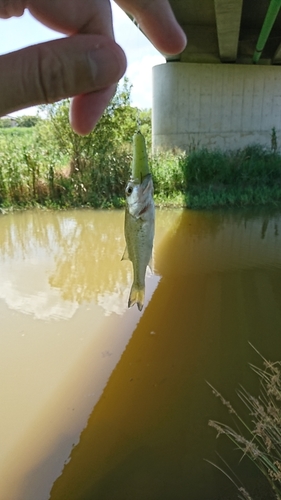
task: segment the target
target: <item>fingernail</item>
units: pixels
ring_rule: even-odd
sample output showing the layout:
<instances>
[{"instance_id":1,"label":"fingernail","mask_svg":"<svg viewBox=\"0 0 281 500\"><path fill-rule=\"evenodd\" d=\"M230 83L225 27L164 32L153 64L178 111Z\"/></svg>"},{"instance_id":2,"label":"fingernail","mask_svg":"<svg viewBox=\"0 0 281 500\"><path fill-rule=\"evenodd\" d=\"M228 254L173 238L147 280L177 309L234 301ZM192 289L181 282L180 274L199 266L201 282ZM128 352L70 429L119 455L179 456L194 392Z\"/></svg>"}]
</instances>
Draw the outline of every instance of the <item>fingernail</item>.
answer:
<instances>
[{"instance_id":1,"label":"fingernail","mask_svg":"<svg viewBox=\"0 0 281 500\"><path fill-rule=\"evenodd\" d=\"M89 53L90 58L93 77L96 88L102 88L117 82L121 78L125 72L126 68L126 61L124 53L120 47L115 44L114 49L107 47L101 46L96 48Z\"/></svg>"}]
</instances>

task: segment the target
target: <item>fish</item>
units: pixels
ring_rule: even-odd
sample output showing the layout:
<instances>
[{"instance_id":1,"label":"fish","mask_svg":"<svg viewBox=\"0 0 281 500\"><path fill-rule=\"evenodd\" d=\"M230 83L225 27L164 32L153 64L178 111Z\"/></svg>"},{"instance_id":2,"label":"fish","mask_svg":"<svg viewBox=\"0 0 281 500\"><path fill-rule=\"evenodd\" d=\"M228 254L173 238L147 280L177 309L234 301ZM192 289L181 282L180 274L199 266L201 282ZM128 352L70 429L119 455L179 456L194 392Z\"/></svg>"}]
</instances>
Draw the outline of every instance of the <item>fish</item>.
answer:
<instances>
[{"instance_id":1,"label":"fish","mask_svg":"<svg viewBox=\"0 0 281 500\"><path fill-rule=\"evenodd\" d=\"M132 262L133 268L133 282L130 293L128 303L129 308L136 304L140 312L143 308L145 295L145 278L147 265L152 269L152 257L155 222L155 210L153 198L153 183L151 174L147 174L141 183L133 179L129 180L126 189L126 201L124 231L125 233L126 247L122 259L128 259Z\"/></svg>"},{"instance_id":2,"label":"fish","mask_svg":"<svg viewBox=\"0 0 281 500\"><path fill-rule=\"evenodd\" d=\"M153 197L154 190L152 176L149 170L144 138L139 131L134 137L134 153L132 171L132 175L127 184L125 191L126 198L124 230L126 245L122 260L128 259L132 262L133 270L133 281L128 301L129 308L136 304L140 312L143 308L145 296L145 278L147 266L152 269L152 257L155 226L155 209Z\"/></svg>"}]
</instances>

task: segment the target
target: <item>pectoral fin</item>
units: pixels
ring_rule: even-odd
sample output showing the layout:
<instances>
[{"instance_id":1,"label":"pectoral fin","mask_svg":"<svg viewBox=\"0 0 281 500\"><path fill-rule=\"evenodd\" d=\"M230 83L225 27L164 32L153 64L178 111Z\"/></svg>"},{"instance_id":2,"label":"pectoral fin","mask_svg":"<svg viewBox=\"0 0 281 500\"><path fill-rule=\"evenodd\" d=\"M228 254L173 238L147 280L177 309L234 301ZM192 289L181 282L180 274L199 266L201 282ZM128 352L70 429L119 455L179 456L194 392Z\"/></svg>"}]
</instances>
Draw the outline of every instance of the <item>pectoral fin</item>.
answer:
<instances>
[{"instance_id":1,"label":"pectoral fin","mask_svg":"<svg viewBox=\"0 0 281 500\"><path fill-rule=\"evenodd\" d=\"M129 255L127 245L126 245L123 255L121 259L122 260L129 260Z\"/></svg>"}]
</instances>

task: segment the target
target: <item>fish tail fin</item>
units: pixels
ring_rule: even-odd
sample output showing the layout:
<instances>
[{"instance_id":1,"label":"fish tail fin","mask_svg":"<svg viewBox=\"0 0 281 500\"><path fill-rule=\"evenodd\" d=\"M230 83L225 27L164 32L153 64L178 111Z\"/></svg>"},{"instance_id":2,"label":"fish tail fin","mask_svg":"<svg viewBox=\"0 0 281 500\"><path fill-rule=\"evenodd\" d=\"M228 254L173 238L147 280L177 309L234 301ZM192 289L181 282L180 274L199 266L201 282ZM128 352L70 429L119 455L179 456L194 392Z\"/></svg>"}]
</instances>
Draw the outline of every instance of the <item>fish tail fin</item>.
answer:
<instances>
[{"instance_id":1,"label":"fish tail fin","mask_svg":"<svg viewBox=\"0 0 281 500\"><path fill-rule=\"evenodd\" d=\"M144 304L145 288L139 288L133 284L131 289L129 298L128 302L128 306L129 308L136 304L140 312L142 309Z\"/></svg>"}]
</instances>

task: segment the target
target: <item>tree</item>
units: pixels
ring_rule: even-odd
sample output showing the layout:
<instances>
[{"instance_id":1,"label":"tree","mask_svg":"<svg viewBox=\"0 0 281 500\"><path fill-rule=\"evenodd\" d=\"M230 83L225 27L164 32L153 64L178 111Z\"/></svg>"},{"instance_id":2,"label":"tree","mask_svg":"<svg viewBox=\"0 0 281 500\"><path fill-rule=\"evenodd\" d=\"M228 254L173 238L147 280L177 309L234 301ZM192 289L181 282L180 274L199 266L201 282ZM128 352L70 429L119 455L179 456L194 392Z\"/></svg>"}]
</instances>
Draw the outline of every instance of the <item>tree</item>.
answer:
<instances>
[{"instance_id":1,"label":"tree","mask_svg":"<svg viewBox=\"0 0 281 500\"><path fill-rule=\"evenodd\" d=\"M146 111L142 112L130 105L130 98L131 86L125 77L123 84L118 86L117 91L107 107L93 132L86 136L78 136L69 125L69 107L70 101L66 100L43 107L47 114L48 119L45 125L45 132L53 137L52 143L57 145L61 152L69 158L70 172L76 195L81 203L100 204L100 200L106 200L123 196L125 185L128 179L131 161L131 146L133 136L139 126L143 128L141 122L143 118L146 135L150 134L150 114Z\"/></svg>"},{"instance_id":2,"label":"tree","mask_svg":"<svg viewBox=\"0 0 281 500\"><path fill-rule=\"evenodd\" d=\"M2 117L4 118L0 118L0 128L9 128L14 126L13 119L8 117Z\"/></svg>"}]
</instances>

